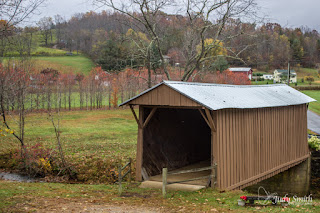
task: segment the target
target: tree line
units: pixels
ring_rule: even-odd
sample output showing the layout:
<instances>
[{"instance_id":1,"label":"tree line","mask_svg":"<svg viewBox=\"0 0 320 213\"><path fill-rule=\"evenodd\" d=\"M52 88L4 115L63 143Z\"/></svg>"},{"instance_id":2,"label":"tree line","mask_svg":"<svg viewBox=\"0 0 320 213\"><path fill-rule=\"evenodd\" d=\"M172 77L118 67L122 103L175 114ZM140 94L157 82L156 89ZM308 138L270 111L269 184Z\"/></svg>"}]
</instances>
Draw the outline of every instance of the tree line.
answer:
<instances>
[{"instance_id":1,"label":"tree line","mask_svg":"<svg viewBox=\"0 0 320 213\"><path fill-rule=\"evenodd\" d=\"M59 15L52 17L45 17L40 20L35 27L16 28L18 27L7 28L7 36L1 36L1 56L10 55L10 50L16 50L21 56L30 54L30 50L35 47L40 39L42 46L55 47L72 51L80 51L91 58L106 71L120 71L127 67L133 68L146 67L152 72L161 67L169 79L170 75L163 64L168 56L171 65L179 64L185 73L181 80L187 80L196 69L219 70L221 63L233 66L248 66L264 70L276 68L285 68L289 60L304 67L315 67L319 61L320 41L319 32L306 27L294 28L283 27L276 23L266 23L259 26L255 23L245 22L235 16L221 17L215 21L205 18L206 11L200 11L202 15L197 16L195 11L189 15L178 15L168 14L161 11L161 6L145 14L143 9L138 13L132 13L116 10L112 12L108 11L80 13L66 20ZM5 26L5 20L1 21L0 26ZM222 47L224 51L218 51Z\"/></svg>"}]
</instances>

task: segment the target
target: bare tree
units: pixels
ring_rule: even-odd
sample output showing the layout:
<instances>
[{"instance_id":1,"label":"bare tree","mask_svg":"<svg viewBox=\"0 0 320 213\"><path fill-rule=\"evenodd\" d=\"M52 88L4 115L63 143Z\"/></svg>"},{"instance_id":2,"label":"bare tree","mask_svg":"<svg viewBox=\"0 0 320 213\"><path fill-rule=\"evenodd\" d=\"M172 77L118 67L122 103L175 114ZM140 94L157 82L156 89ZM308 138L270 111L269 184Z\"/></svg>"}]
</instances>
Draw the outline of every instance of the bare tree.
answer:
<instances>
[{"instance_id":1,"label":"bare tree","mask_svg":"<svg viewBox=\"0 0 320 213\"><path fill-rule=\"evenodd\" d=\"M185 40L184 51L186 59L186 64L184 69L184 73L181 80L186 82L191 76L202 64L216 56L209 55L213 50L221 47L223 41L221 39L226 23L230 18L243 16L250 14L253 16L255 0L184 0L180 1L166 0L161 1L153 0L134 0L118 3L111 0L94 0L94 2L100 6L106 6L118 12L125 14L137 22L137 24L142 26L157 49L162 62L164 62L164 55L161 48L162 42L159 32L159 18L164 14L162 11L170 7L171 10L178 11L178 14L186 15L185 26L184 30ZM168 79L170 80L170 75L166 68L165 63L162 63L163 69ZM205 40L208 38L214 39L212 43L205 45ZM238 57L240 54L234 53L231 51L229 57ZM225 39L230 39L237 35L233 35ZM145 55L150 59L149 54Z\"/></svg>"},{"instance_id":2,"label":"bare tree","mask_svg":"<svg viewBox=\"0 0 320 213\"><path fill-rule=\"evenodd\" d=\"M65 21L63 17L60 15L55 15L54 18L54 22L56 30L55 34L56 32L57 43L59 44L61 42L62 38L62 26Z\"/></svg>"},{"instance_id":3,"label":"bare tree","mask_svg":"<svg viewBox=\"0 0 320 213\"><path fill-rule=\"evenodd\" d=\"M51 17L42 17L37 24L39 27L45 46L48 46L48 42L51 36L51 42L52 40L52 32L51 30L53 25L53 21Z\"/></svg>"},{"instance_id":4,"label":"bare tree","mask_svg":"<svg viewBox=\"0 0 320 213\"><path fill-rule=\"evenodd\" d=\"M0 19L5 20L7 20L6 27L3 29L1 29L0 36L5 32L6 32L8 27L17 25L23 21L31 16L37 9L40 5L46 1L47 0L1 0L0 5Z\"/></svg>"},{"instance_id":5,"label":"bare tree","mask_svg":"<svg viewBox=\"0 0 320 213\"><path fill-rule=\"evenodd\" d=\"M93 0L97 5L102 6L106 6L116 11L126 15L133 19L133 20L137 22L136 24L142 26L143 29L140 29L143 31L150 37L150 42L146 51L144 55L147 61L147 66L149 69L151 63L150 58L151 60L150 54L152 45L157 49L160 58L162 62L162 66L165 74L169 80L171 79L168 71L166 65L164 58L164 53L162 52L161 45L162 42L159 35L157 31L159 23L158 17L164 9L174 2L171 0L165 0L161 1L153 0L140 0L124 1L120 4L116 3L112 0Z\"/></svg>"},{"instance_id":6,"label":"bare tree","mask_svg":"<svg viewBox=\"0 0 320 213\"><path fill-rule=\"evenodd\" d=\"M185 50L186 64L181 81L187 81L191 76L195 70L200 68L200 66L210 60L219 56L211 54L212 52L216 52L216 50L222 48L223 43L227 43L227 41L236 37L242 34L241 32L227 36L223 35L227 21L231 19L231 18L244 17L248 14L254 15L255 0L227 0L211 1L203 0L199 1L193 0L187 0L185 9L187 14L188 19L186 23L185 42ZM238 53L233 52L231 48L228 48L228 57L240 59ZM205 43L207 38L213 39L211 43Z\"/></svg>"}]
</instances>

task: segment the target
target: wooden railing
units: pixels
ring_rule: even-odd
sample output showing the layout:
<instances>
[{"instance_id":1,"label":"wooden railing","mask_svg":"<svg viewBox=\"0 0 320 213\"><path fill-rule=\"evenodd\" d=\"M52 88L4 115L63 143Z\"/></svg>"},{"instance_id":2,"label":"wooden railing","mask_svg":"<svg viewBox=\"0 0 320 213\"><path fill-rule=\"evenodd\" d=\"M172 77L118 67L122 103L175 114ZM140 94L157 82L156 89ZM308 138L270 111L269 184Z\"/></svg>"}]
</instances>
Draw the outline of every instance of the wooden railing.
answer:
<instances>
[{"instance_id":1,"label":"wooden railing","mask_svg":"<svg viewBox=\"0 0 320 213\"><path fill-rule=\"evenodd\" d=\"M166 186L171 184L188 182L198 180L204 179L208 179L207 186L207 188L210 184L210 181L213 187L216 183L215 181L217 172L217 164L215 164L212 166L192 169L179 171L173 172L168 172L167 168L163 168L162 175L162 191L164 198L166 195ZM182 180L178 181L170 182L167 181L168 177L168 175L173 175L191 173L204 171L208 171L206 170L210 170L212 171L211 175L208 175L194 178Z\"/></svg>"},{"instance_id":2,"label":"wooden railing","mask_svg":"<svg viewBox=\"0 0 320 213\"><path fill-rule=\"evenodd\" d=\"M132 160L133 159L129 158L129 162L124 166L119 165L118 170L118 175L119 191L119 195L121 195L123 190L122 187L122 182L125 177L128 176L128 180L130 183L131 179L131 170L132 172L131 166ZM127 169L125 168L128 168L126 172L122 175L122 172Z\"/></svg>"}]
</instances>

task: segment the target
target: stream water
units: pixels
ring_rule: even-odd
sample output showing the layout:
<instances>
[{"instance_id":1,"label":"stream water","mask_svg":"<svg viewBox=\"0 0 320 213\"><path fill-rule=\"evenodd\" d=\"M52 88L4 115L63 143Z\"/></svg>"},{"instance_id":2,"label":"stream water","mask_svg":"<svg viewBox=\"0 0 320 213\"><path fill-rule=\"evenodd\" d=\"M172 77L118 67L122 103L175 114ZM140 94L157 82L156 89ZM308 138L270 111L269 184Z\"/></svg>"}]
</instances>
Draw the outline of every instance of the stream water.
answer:
<instances>
[{"instance_id":1,"label":"stream water","mask_svg":"<svg viewBox=\"0 0 320 213\"><path fill-rule=\"evenodd\" d=\"M4 172L0 172L0 179L12 181L25 182L38 182L39 180L40 179L30 177L28 176L20 175L20 174Z\"/></svg>"}]
</instances>

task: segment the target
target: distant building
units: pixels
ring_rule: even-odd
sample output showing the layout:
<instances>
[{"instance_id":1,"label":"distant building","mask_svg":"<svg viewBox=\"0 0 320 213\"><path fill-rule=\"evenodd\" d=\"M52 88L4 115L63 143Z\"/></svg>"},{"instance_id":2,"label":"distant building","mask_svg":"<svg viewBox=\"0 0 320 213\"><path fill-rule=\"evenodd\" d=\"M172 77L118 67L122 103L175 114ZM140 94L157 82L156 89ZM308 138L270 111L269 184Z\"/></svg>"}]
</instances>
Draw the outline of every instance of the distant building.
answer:
<instances>
[{"instance_id":1,"label":"distant building","mask_svg":"<svg viewBox=\"0 0 320 213\"><path fill-rule=\"evenodd\" d=\"M272 80L273 79L273 75L271 74L263 74L262 78L263 76L263 79L268 80Z\"/></svg>"},{"instance_id":2,"label":"distant building","mask_svg":"<svg viewBox=\"0 0 320 213\"><path fill-rule=\"evenodd\" d=\"M235 73L242 73L246 75L247 75L250 80L252 79L252 74L253 72L251 68L233 67L235 68L229 68L228 70Z\"/></svg>"},{"instance_id":3,"label":"distant building","mask_svg":"<svg viewBox=\"0 0 320 213\"><path fill-rule=\"evenodd\" d=\"M274 72L273 78L276 83L285 83L289 80L287 80L288 70L286 70L276 69ZM294 70L290 70L290 83L296 83L297 81L297 75L295 71Z\"/></svg>"},{"instance_id":4,"label":"distant building","mask_svg":"<svg viewBox=\"0 0 320 213\"><path fill-rule=\"evenodd\" d=\"M164 63L169 63L171 58L170 56L164 55L163 54Z\"/></svg>"}]
</instances>

